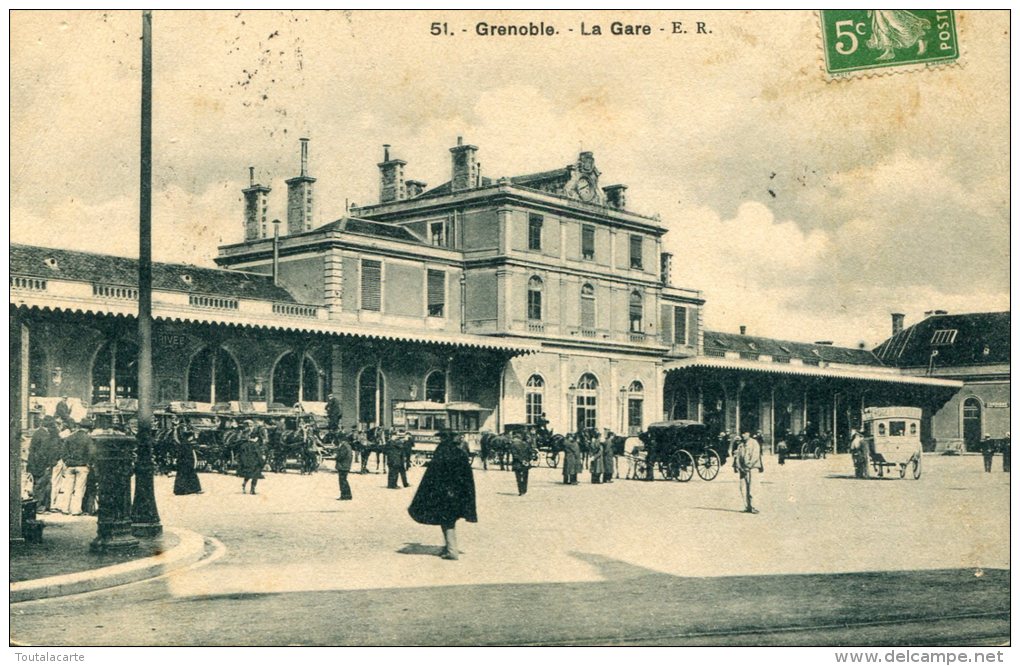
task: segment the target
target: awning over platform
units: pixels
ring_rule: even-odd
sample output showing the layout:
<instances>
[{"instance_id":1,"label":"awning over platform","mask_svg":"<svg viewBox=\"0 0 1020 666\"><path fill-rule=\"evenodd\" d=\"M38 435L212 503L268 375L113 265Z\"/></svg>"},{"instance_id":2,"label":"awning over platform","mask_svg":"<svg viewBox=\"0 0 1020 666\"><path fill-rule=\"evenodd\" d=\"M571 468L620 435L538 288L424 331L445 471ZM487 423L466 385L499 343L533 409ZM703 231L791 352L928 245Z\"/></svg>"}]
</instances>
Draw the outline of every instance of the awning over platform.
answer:
<instances>
[{"instance_id":1,"label":"awning over platform","mask_svg":"<svg viewBox=\"0 0 1020 666\"><path fill-rule=\"evenodd\" d=\"M866 381L957 389L963 387L963 382L952 380L912 376L900 374L898 369L878 366L863 366L859 369L843 366L839 367L790 364L702 356L664 362L663 369L667 372L696 368L702 368L768 374Z\"/></svg>"},{"instance_id":2,"label":"awning over platform","mask_svg":"<svg viewBox=\"0 0 1020 666\"><path fill-rule=\"evenodd\" d=\"M443 345L525 354L540 351L540 344L518 339L511 340L463 333L408 331L383 327L372 327L347 324L327 319L290 317L282 315L266 314L259 315L228 310L220 311L207 311L194 307L169 305L153 302L153 318L157 321L202 324L218 324L285 332L312 333L368 339ZM13 294L9 305L30 310L85 315L106 315L132 317L137 316L137 304L130 301L123 303L49 297L45 295L28 295L18 294L16 299Z\"/></svg>"}]
</instances>

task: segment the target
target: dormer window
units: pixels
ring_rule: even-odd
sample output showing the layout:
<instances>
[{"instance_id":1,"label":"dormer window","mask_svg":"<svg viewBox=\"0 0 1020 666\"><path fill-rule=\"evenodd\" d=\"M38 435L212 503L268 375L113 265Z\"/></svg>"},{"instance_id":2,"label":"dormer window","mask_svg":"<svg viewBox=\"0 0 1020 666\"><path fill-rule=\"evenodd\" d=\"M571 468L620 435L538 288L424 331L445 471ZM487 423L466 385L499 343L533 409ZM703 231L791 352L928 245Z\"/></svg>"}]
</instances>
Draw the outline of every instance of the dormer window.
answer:
<instances>
[{"instance_id":1,"label":"dormer window","mask_svg":"<svg viewBox=\"0 0 1020 666\"><path fill-rule=\"evenodd\" d=\"M191 286L193 282L192 277L188 274L182 274L181 273L180 278L186 285Z\"/></svg>"},{"instance_id":2,"label":"dormer window","mask_svg":"<svg viewBox=\"0 0 1020 666\"><path fill-rule=\"evenodd\" d=\"M46 257L43 261L46 266L50 269L55 271L59 269L59 265L57 260L53 257Z\"/></svg>"},{"instance_id":3,"label":"dormer window","mask_svg":"<svg viewBox=\"0 0 1020 666\"><path fill-rule=\"evenodd\" d=\"M931 344L934 345L949 345L954 344L958 331L955 329L942 329L940 330L936 330L932 337Z\"/></svg>"}]
</instances>

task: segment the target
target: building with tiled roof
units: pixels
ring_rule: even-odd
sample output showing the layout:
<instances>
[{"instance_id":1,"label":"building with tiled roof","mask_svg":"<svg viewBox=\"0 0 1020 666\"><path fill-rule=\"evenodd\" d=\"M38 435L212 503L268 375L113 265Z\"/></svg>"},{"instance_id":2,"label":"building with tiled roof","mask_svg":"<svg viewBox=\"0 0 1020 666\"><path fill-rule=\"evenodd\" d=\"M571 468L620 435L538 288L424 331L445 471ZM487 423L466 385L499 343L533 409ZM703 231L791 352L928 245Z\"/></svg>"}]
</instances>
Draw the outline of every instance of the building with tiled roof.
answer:
<instances>
[{"instance_id":1,"label":"building with tiled roof","mask_svg":"<svg viewBox=\"0 0 1020 666\"><path fill-rule=\"evenodd\" d=\"M962 381L964 386L955 396L933 415L932 423L933 433L940 449L965 447L974 451L985 434L999 440L1009 431L1010 401L1009 383L1010 371L1010 311L954 314L943 311L933 311L925 314L925 319L904 328L903 314L894 314L892 336L874 349L874 353L882 362L901 369L905 374Z\"/></svg>"},{"instance_id":2,"label":"building with tiled roof","mask_svg":"<svg viewBox=\"0 0 1020 666\"><path fill-rule=\"evenodd\" d=\"M768 443L811 426L835 439L858 421L867 404L903 404L936 411L961 384L957 381L908 373L871 351L703 330L704 294L671 282L672 256L662 250L667 225L631 209L625 185L604 185L592 152L582 152L567 166L523 175L491 178L482 175L476 147L459 140L451 152L451 178L433 189L404 175L408 164L384 149L379 168L380 198L376 204L351 207L346 216L314 228L315 180L309 173L307 140L301 140L301 174L287 180L287 221L269 221L266 213L272 190L249 177L238 241L219 247L216 270L168 263L154 265L154 375L156 400L262 405L320 402L331 392L341 400L346 425L392 427L406 417L406 404L478 405L469 427L492 430L545 417L556 432L599 427L632 434L663 418L693 418L720 430L760 430ZM11 311L19 325L26 392L39 398L67 393L87 403L134 396L134 315L137 310L137 263L132 259L20 245L11 246Z\"/></svg>"}]
</instances>

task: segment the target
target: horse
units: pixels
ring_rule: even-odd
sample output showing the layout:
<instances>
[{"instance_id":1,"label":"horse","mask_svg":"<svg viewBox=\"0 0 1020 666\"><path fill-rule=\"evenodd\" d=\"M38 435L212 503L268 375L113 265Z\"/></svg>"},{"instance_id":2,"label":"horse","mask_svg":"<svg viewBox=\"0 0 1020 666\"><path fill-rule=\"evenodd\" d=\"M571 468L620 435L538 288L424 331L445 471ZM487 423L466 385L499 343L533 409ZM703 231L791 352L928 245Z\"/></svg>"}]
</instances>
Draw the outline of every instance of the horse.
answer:
<instances>
[{"instance_id":1,"label":"horse","mask_svg":"<svg viewBox=\"0 0 1020 666\"><path fill-rule=\"evenodd\" d=\"M494 462L498 461L501 471L505 471L509 460L509 455L511 447L511 441L509 437L490 432L482 432L480 438L481 454L483 469L488 470L487 464L491 457Z\"/></svg>"}]
</instances>

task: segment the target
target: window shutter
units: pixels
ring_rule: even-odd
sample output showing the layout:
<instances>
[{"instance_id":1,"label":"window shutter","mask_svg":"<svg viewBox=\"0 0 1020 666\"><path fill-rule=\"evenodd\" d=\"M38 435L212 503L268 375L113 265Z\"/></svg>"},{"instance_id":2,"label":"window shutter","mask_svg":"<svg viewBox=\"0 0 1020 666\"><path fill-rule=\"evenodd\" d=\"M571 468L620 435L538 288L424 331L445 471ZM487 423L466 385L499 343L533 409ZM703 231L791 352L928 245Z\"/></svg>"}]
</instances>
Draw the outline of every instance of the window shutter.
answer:
<instances>
[{"instance_id":1,"label":"window shutter","mask_svg":"<svg viewBox=\"0 0 1020 666\"><path fill-rule=\"evenodd\" d=\"M444 314L446 283L445 276L445 272L440 270L428 269L427 286L428 312L430 316L442 317Z\"/></svg>"},{"instance_id":2,"label":"window shutter","mask_svg":"<svg viewBox=\"0 0 1020 666\"><path fill-rule=\"evenodd\" d=\"M595 327L595 303L594 298L581 296L581 328L594 329Z\"/></svg>"},{"instance_id":3,"label":"window shutter","mask_svg":"<svg viewBox=\"0 0 1020 666\"><path fill-rule=\"evenodd\" d=\"M369 260L362 260L361 293L361 310L381 311L381 261Z\"/></svg>"},{"instance_id":4,"label":"window shutter","mask_svg":"<svg viewBox=\"0 0 1020 666\"><path fill-rule=\"evenodd\" d=\"M661 310L661 337L664 344L672 346L673 342L673 317L672 306L668 305L662 305Z\"/></svg>"},{"instance_id":5,"label":"window shutter","mask_svg":"<svg viewBox=\"0 0 1020 666\"><path fill-rule=\"evenodd\" d=\"M674 321L674 339L676 344L685 345L688 343L687 336L687 307L676 307Z\"/></svg>"}]
</instances>

